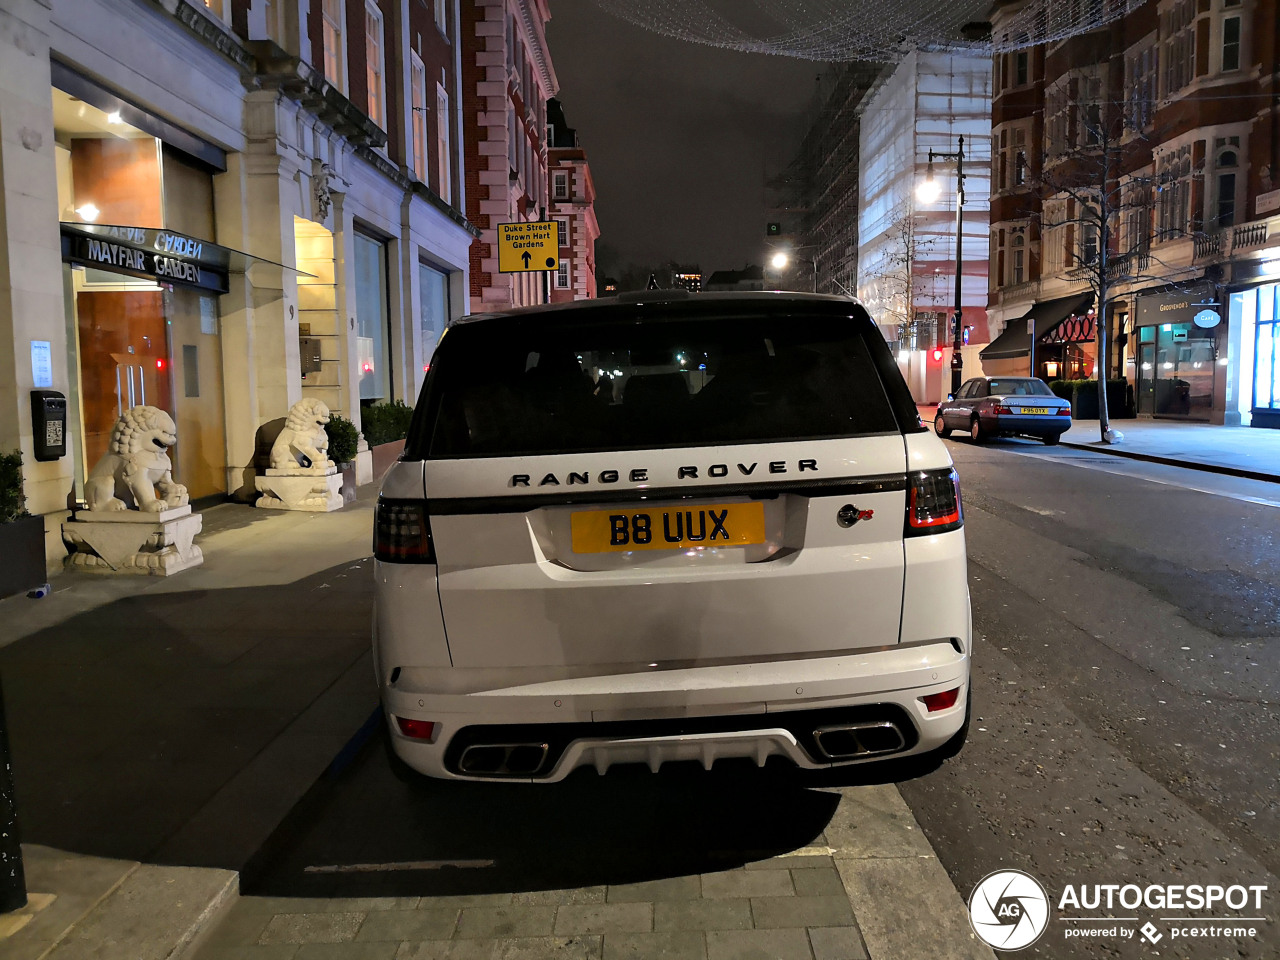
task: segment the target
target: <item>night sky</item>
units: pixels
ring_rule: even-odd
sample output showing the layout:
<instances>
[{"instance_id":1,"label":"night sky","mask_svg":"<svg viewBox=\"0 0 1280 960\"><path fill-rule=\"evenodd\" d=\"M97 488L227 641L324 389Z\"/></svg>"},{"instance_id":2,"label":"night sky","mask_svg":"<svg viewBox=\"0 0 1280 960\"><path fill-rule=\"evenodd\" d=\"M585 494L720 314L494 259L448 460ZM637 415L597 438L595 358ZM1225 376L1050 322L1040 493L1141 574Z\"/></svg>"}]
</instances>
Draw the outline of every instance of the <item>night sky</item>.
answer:
<instances>
[{"instance_id":1,"label":"night sky","mask_svg":"<svg viewBox=\"0 0 1280 960\"><path fill-rule=\"evenodd\" d=\"M547 34L566 117L586 151L597 190L596 212L603 232L596 251L602 272L616 273L629 263L652 267L671 260L700 265L705 273L764 263L766 210L763 183L766 169L775 173L795 151L822 64L774 56L737 53L663 37L613 18L589 0L553 0Z\"/></svg>"}]
</instances>

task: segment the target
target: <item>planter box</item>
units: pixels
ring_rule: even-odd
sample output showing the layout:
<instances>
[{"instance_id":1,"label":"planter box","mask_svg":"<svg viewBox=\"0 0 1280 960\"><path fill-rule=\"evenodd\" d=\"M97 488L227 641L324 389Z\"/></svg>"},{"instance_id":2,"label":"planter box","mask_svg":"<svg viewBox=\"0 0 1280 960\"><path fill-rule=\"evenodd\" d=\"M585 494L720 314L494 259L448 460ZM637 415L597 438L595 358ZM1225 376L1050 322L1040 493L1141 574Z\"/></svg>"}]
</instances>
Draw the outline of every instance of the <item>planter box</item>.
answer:
<instances>
[{"instance_id":1,"label":"planter box","mask_svg":"<svg viewBox=\"0 0 1280 960\"><path fill-rule=\"evenodd\" d=\"M406 441L402 439L400 440L374 446L370 448L372 458L373 474L375 482L380 482L385 474L399 458L403 452Z\"/></svg>"},{"instance_id":2,"label":"planter box","mask_svg":"<svg viewBox=\"0 0 1280 960\"><path fill-rule=\"evenodd\" d=\"M44 520L42 516L30 516L0 525L0 598L8 597L31 590L47 582L46 570Z\"/></svg>"},{"instance_id":3,"label":"planter box","mask_svg":"<svg viewBox=\"0 0 1280 960\"><path fill-rule=\"evenodd\" d=\"M349 461L339 464L342 479L341 488L341 494L344 505L355 501L357 492L357 469L355 461Z\"/></svg>"}]
</instances>

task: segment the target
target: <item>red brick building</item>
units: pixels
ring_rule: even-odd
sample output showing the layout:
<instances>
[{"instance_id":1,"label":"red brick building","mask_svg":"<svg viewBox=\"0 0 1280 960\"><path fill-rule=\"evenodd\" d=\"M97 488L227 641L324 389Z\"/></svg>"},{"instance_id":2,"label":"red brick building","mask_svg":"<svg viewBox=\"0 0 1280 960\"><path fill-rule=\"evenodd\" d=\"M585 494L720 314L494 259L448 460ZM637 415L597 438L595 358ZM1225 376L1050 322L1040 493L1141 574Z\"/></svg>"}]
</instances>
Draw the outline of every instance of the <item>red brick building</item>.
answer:
<instances>
[{"instance_id":1,"label":"red brick building","mask_svg":"<svg viewBox=\"0 0 1280 960\"><path fill-rule=\"evenodd\" d=\"M462 103L467 219L482 231L471 247L471 308L475 313L548 302L548 273L500 273L498 264L497 224L545 220L548 206L547 150L547 102L559 89L545 38L545 25L550 17L548 0L470 0L462 9Z\"/></svg>"},{"instance_id":2,"label":"red brick building","mask_svg":"<svg viewBox=\"0 0 1280 960\"><path fill-rule=\"evenodd\" d=\"M999 336L981 355L987 373L1032 373L1048 379L1097 376L1096 318L1105 314L1109 346L1105 373L1128 379L1137 415L1280 427L1280 321L1276 293L1280 270L1280 37L1276 4L1262 0L1161 0L1141 5L1107 27L1060 42L998 54L994 65L990 291L988 313ZM999 2L992 16L995 41L1017 41L1001 33L1022 2ZM1106 275L1110 285L1104 311L1094 297L1097 275ZM1035 324L1033 371L1027 317Z\"/></svg>"},{"instance_id":3,"label":"red brick building","mask_svg":"<svg viewBox=\"0 0 1280 960\"><path fill-rule=\"evenodd\" d=\"M562 302L595 298L597 294L595 244L601 232L594 212L595 188L585 150L581 147L575 130L567 125L560 102L554 98L548 102L549 183L550 216L559 223L560 235L559 268L552 281L551 302Z\"/></svg>"}]
</instances>

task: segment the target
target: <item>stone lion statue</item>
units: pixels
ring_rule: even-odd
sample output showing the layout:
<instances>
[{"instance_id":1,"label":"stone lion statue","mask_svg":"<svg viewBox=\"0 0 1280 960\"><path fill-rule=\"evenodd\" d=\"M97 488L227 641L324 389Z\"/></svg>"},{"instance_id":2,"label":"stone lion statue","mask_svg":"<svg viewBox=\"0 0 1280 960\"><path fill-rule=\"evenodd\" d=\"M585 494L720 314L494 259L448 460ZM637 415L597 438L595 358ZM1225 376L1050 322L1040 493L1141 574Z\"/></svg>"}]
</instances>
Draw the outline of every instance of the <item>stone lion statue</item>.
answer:
<instances>
[{"instance_id":1,"label":"stone lion statue","mask_svg":"<svg viewBox=\"0 0 1280 960\"><path fill-rule=\"evenodd\" d=\"M273 443L270 455L270 467L277 470L295 470L302 468L312 472L322 473L328 470L331 463L327 454L329 443L325 427L330 419L330 411L322 401L312 398L304 398L291 407L284 427Z\"/></svg>"},{"instance_id":2,"label":"stone lion statue","mask_svg":"<svg viewBox=\"0 0 1280 960\"><path fill-rule=\"evenodd\" d=\"M176 426L167 412L153 406L135 406L119 418L112 430L108 451L93 469L84 487L89 511L122 511L133 508L148 512L157 512L188 504L188 488L173 481L167 449L176 442Z\"/></svg>"}]
</instances>

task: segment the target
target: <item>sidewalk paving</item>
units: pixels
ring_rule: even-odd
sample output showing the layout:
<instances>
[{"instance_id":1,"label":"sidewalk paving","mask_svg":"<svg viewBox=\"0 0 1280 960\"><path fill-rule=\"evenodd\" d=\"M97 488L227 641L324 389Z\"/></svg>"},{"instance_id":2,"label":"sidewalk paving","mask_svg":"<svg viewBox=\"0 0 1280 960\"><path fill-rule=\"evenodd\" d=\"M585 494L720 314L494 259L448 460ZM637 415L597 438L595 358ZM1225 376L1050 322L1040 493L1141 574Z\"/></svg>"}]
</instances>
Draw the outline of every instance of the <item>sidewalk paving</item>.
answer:
<instances>
[{"instance_id":1,"label":"sidewalk paving","mask_svg":"<svg viewBox=\"0 0 1280 960\"><path fill-rule=\"evenodd\" d=\"M477 898L293 899L239 897L238 873L377 708L369 651L371 605L369 543L372 486L355 503L333 514L276 513L226 503L205 511L204 565L172 578L112 578L76 573L59 576L50 596L38 602L19 597L0 602L0 659L30 905L0 925L0 955L7 960L289 960L299 958L574 957L798 957L807 960L893 960L924 955L993 959L969 929L963 901L893 785L840 789L833 817L813 846L723 873L563 891L520 891Z\"/></svg>"},{"instance_id":2,"label":"sidewalk paving","mask_svg":"<svg viewBox=\"0 0 1280 960\"><path fill-rule=\"evenodd\" d=\"M1120 419L1111 421L1111 427L1124 435L1118 444L1104 444L1100 441L1097 420L1074 421L1069 432L1062 436L1062 445L1109 455L1129 458L1265 481L1280 482L1280 430L1220 426L1203 423L1170 420ZM936 405L917 405L921 417L927 426L933 423Z\"/></svg>"},{"instance_id":3,"label":"sidewalk paving","mask_svg":"<svg viewBox=\"0 0 1280 960\"><path fill-rule=\"evenodd\" d=\"M368 588L372 486L363 499L331 515L267 511L226 503L205 511L204 565L171 578L106 577L74 572L54 578L52 594L38 601L16 596L0 603L0 659L19 820L32 904L0 947L5 960L160 959L178 955L237 896L236 874L377 706L370 659L371 592Z\"/></svg>"}]
</instances>

